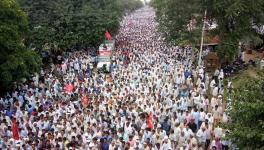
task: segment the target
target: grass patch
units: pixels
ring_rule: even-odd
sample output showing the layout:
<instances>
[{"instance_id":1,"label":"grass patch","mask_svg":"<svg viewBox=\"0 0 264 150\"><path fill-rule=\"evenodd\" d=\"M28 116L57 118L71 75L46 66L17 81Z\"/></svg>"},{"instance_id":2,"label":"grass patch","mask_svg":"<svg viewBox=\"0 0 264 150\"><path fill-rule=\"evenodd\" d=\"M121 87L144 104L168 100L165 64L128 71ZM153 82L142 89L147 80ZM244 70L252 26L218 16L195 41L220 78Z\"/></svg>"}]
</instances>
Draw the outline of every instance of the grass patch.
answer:
<instances>
[{"instance_id":1,"label":"grass patch","mask_svg":"<svg viewBox=\"0 0 264 150\"><path fill-rule=\"evenodd\" d=\"M257 79L259 78L258 74L259 70L257 68L253 67L250 67L246 70L240 71L238 74L232 77L226 79L233 81L232 82L235 89L239 87L244 81L245 83L245 80L250 79L252 78Z\"/></svg>"},{"instance_id":2,"label":"grass patch","mask_svg":"<svg viewBox=\"0 0 264 150\"><path fill-rule=\"evenodd\" d=\"M227 88L227 85L228 81L232 81L233 87L234 91L235 90L241 86L242 86L245 81L251 79L261 79L259 78L264 77L264 70L260 70L256 67L254 67L250 66L247 70L240 71L239 73L231 77L229 77L225 78L224 82L225 88ZM229 98L233 99L234 93L233 91L232 94L229 94L227 89L226 89L225 89L223 97L224 97L224 101L228 100L228 98Z\"/></svg>"}]
</instances>

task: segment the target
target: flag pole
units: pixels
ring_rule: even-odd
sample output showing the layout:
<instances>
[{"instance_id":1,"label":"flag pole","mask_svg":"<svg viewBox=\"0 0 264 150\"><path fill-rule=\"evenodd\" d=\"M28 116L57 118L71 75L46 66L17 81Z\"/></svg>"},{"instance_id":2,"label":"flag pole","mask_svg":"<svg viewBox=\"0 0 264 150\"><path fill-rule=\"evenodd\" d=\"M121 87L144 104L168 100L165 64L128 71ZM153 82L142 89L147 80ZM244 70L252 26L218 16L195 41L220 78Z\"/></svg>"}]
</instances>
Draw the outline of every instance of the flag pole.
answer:
<instances>
[{"instance_id":1,"label":"flag pole","mask_svg":"<svg viewBox=\"0 0 264 150\"><path fill-rule=\"evenodd\" d=\"M205 10L204 18L203 23L202 33L201 38L201 42L199 55L198 66L199 68L201 66L202 56L203 47L204 35L205 25L205 21L207 13L207 10Z\"/></svg>"}]
</instances>

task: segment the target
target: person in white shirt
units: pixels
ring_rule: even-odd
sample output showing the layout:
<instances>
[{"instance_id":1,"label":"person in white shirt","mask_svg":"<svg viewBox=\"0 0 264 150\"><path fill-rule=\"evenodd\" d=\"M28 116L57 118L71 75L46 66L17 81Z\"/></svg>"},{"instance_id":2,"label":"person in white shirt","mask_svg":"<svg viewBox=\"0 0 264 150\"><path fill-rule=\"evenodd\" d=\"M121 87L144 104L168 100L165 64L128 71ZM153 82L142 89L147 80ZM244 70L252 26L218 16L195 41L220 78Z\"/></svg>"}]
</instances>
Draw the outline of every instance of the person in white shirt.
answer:
<instances>
[{"instance_id":1,"label":"person in white shirt","mask_svg":"<svg viewBox=\"0 0 264 150\"><path fill-rule=\"evenodd\" d=\"M185 135L186 139L188 139L195 134L194 133L189 127L186 127L185 129L184 127L182 131L184 132L184 137Z\"/></svg>"},{"instance_id":2,"label":"person in white shirt","mask_svg":"<svg viewBox=\"0 0 264 150\"><path fill-rule=\"evenodd\" d=\"M214 129L214 134L215 138L222 138L223 134L223 129L218 126Z\"/></svg>"},{"instance_id":3,"label":"person in white shirt","mask_svg":"<svg viewBox=\"0 0 264 150\"><path fill-rule=\"evenodd\" d=\"M168 136L165 136L161 145L161 150L172 150L171 143L169 139L168 140Z\"/></svg>"},{"instance_id":4,"label":"person in white shirt","mask_svg":"<svg viewBox=\"0 0 264 150\"><path fill-rule=\"evenodd\" d=\"M221 79L224 79L224 73L222 68L221 70L218 77L219 81Z\"/></svg>"},{"instance_id":5,"label":"person in white shirt","mask_svg":"<svg viewBox=\"0 0 264 150\"><path fill-rule=\"evenodd\" d=\"M212 91L212 95L215 97L217 97L219 89L217 85L215 85Z\"/></svg>"},{"instance_id":6,"label":"person in white shirt","mask_svg":"<svg viewBox=\"0 0 264 150\"><path fill-rule=\"evenodd\" d=\"M215 79L212 79L210 83L210 92L212 93L213 90L216 84L216 83Z\"/></svg>"},{"instance_id":7,"label":"person in white shirt","mask_svg":"<svg viewBox=\"0 0 264 150\"><path fill-rule=\"evenodd\" d=\"M214 119L211 113L207 113L206 118L205 117L206 120L204 121L208 123L208 129L212 130L214 122ZM204 123L203 122L202 126L206 125Z\"/></svg>"},{"instance_id":8,"label":"person in white shirt","mask_svg":"<svg viewBox=\"0 0 264 150\"><path fill-rule=\"evenodd\" d=\"M199 114L200 112L198 124L198 130L200 128L202 124L205 120L206 114L203 109L204 108L201 108Z\"/></svg>"},{"instance_id":9,"label":"person in white shirt","mask_svg":"<svg viewBox=\"0 0 264 150\"><path fill-rule=\"evenodd\" d=\"M199 129L197 133L196 134L196 135L198 139L199 144L202 145L202 148L205 148L206 139L207 135L206 132L206 128L202 127L203 128Z\"/></svg>"}]
</instances>

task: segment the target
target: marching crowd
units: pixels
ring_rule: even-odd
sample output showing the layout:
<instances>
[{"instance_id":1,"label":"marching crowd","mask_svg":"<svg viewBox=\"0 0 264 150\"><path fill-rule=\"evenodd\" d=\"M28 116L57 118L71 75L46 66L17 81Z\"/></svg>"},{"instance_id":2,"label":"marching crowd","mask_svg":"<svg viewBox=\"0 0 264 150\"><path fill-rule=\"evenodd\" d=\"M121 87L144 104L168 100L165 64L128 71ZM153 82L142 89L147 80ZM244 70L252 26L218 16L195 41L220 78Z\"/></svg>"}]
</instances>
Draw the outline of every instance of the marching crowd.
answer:
<instances>
[{"instance_id":1,"label":"marching crowd","mask_svg":"<svg viewBox=\"0 0 264 150\"><path fill-rule=\"evenodd\" d=\"M0 149L19 150L118 150L227 150L230 144L225 138L227 131L219 127L219 123L229 121L225 111L225 104L223 98L224 87L223 83L224 75L222 70L216 70L213 76L209 76L202 67L197 69L193 64L195 57L192 51L192 47L186 47L170 46L166 44L156 30L155 14L153 10L147 6L125 17L121 25L120 32L116 37L117 41L116 58L110 74L97 73L91 64L93 58L83 51L73 52L63 58L59 65L52 65L50 70L42 70L40 74L35 74L31 81L20 85L13 91L1 98L0 103ZM123 51L128 52L129 63L124 63L120 57Z\"/></svg>"}]
</instances>

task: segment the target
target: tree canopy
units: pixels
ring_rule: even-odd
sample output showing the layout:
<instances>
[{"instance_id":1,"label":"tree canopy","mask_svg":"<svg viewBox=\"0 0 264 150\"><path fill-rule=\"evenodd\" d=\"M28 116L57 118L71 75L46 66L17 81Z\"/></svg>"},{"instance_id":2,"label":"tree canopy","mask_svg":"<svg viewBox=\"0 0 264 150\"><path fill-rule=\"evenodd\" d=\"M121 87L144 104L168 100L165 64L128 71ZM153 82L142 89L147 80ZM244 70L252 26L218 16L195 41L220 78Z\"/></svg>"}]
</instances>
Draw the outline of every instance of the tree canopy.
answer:
<instances>
[{"instance_id":1,"label":"tree canopy","mask_svg":"<svg viewBox=\"0 0 264 150\"><path fill-rule=\"evenodd\" d=\"M39 51L52 49L56 51L62 51L78 46L84 47L87 46L96 46L104 40L104 34L107 29L114 36L117 32L119 27L119 23L124 13L132 11L142 6L142 2L139 0L37 0L17 0L29 16L29 23L31 32L26 39L26 43L32 48L35 48Z\"/></svg>"},{"instance_id":2,"label":"tree canopy","mask_svg":"<svg viewBox=\"0 0 264 150\"><path fill-rule=\"evenodd\" d=\"M231 122L225 127L230 131L228 136L239 148L244 149L253 149L255 150L264 148L264 91L264 75L262 72L259 76L259 79L249 79L245 80L235 92L234 97L231 104L232 107L228 113L231 118Z\"/></svg>"},{"instance_id":3,"label":"tree canopy","mask_svg":"<svg viewBox=\"0 0 264 150\"><path fill-rule=\"evenodd\" d=\"M210 37L219 36L220 40L220 44L218 47L218 54L223 58L231 60L238 52L239 42L256 45L264 41L262 41L253 26L259 27L264 24L264 0L256 0L252 1L248 0L231 0L227 1L209 0L191 0L187 2L183 0L152 0L152 5L155 9L157 14L156 18L159 23L159 28L162 33L164 33L165 38L169 41L177 44L186 43L195 45L199 45L201 34L202 22L204 15L205 9L207 12L206 19L208 23L216 22L217 26L216 28L207 32L207 36ZM187 25L191 25L196 28L191 28Z\"/></svg>"},{"instance_id":4,"label":"tree canopy","mask_svg":"<svg viewBox=\"0 0 264 150\"><path fill-rule=\"evenodd\" d=\"M117 34L120 20L125 13L128 13L142 6L142 2L139 0L36 0L1 0L0 3L0 81L1 89L8 87L11 87L12 83L28 77L32 74L39 71L41 63L39 55L35 53L47 50L59 51L63 51L77 46L81 47L90 46L95 46L104 40L104 33L108 30L113 35ZM29 48L34 50L34 51L27 49Z\"/></svg>"},{"instance_id":5,"label":"tree canopy","mask_svg":"<svg viewBox=\"0 0 264 150\"><path fill-rule=\"evenodd\" d=\"M200 15L200 8L199 3L196 2L198 1L194 1L194 3L188 3L184 0L154 0L152 4L156 10L156 19L159 23L159 29L167 40L178 44L185 43L187 40L187 43L195 43L197 39L197 29L195 29L191 32L188 31L188 29L187 25L192 18L196 16L197 17L201 17L196 15ZM201 19L197 19L198 21Z\"/></svg>"},{"instance_id":6,"label":"tree canopy","mask_svg":"<svg viewBox=\"0 0 264 150\"><path fill-rule=\"evenodd\" d=\"M28 30L28 25L27 18L24 12L22 11L14 0L1 0L0 3L0 82L1 88L6 87L10 87L12 82L17 81L25 77L27 77L31 74L37 71L40 67L40 59L38 55L32 51L27 49L24 44L23 41Z\"/></svg>"}]
</instances>

